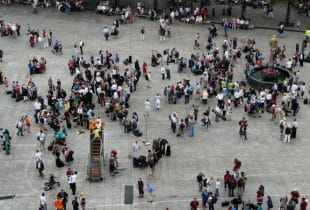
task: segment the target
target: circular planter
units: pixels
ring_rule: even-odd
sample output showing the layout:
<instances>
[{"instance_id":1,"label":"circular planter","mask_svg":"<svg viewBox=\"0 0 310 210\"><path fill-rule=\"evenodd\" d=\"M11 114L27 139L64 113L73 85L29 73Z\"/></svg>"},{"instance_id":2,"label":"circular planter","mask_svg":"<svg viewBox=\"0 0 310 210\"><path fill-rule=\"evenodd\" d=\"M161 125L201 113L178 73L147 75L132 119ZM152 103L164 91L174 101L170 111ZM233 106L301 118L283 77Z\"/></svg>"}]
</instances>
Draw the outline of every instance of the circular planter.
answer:
<instances>
[{"instance_id":1,"label":"circular planter","mask_svg":"<svg viewBox=\"0 0 310 210\"><path fill-rule=\"evenodd\" d=\"M293 77L291 73L285 69L280 67L265 67L268 68L272 68L277 70L279 74L278 75L274 80L268 80L264 78L261 74L261 71L265 68L261 67L256 67L255 66L254 71L251 75L247 75L247 80L250 86L255 89L266 88L270 89L273 87L274 83L277 83L278 89L278 90L282 90L283 84L285 79L288 79L288 84L292 84L293 80Z\"/></svg>"}]
</instances>

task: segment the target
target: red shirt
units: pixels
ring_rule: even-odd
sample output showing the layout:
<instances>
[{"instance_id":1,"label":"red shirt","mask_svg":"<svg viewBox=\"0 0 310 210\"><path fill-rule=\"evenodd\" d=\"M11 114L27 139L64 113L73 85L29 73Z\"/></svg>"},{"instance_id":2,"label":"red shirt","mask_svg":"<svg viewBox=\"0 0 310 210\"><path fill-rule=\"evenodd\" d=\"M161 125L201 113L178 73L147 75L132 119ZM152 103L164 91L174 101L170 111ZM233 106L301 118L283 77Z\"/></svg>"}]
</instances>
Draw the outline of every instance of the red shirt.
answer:
<instances>
[{"instance_id":1,"label":"red shirt","mask_svg":"<svg viewBox=\"0 0 310 210\"><path fill-rule=\"evenodd\" d=\"M205 7L201 8L200 13L202 16L205 16L207 12L205 8L203 8Z\"/></svg>"},{"instance_id":2,"label":"red shirt","mask_svg":"<svg viewBox=\"0 0 310 210\"><path fill-rule=\"evenodd\" d=\"M194 201L191 201L190 206L192 210L196 210L198 208L199 204L200 203L196 200L192 200Z\"/></svg>"},{"instance_id":3,"label":"red shirt","mask_svg":"<svg viewBox=\"0 0 310 210\"><path fill-rule=\"evenodd\" d=\"M300 210L306 210L307 208L307 203L304 199L300 204Z\"/></svg>"},{"instance_id":4,"label":"red shirt","mask_svg":"<svg viewBox=\"0 0 310 210\"><path fill-rule=\"evenodd\" d=\"M229 182L231 178L231 175L229 174L225 174L224 176L224 180L225 182Z\"/></svg>"},{"instance_id":5,"label":"red shirt","mask_svg":"<svg viewBox=\"0 0 310 210\"><path fill-rule=\"evenodd\" d=\"M147 72L147 63L144 62L143 65L143 73L146 74Z\"/></svg>"}]
</instances>

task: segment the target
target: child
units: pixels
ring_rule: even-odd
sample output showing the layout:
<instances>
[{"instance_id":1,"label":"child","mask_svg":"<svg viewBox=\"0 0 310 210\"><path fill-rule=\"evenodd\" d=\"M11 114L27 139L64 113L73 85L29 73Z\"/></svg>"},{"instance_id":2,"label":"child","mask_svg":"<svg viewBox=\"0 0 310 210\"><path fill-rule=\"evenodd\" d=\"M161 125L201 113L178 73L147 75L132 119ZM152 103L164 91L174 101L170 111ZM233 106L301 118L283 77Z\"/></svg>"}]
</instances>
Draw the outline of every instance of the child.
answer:
<instances>
[{"instance_id":1,"label":"child","mask_svg":"<svg viewBox=\"0 0 310 210\"><path fill-rule=\"evenodd\" d=\"M8 90L8 82L9 84L7 77L4 77L3 83L5 92L9 91Z\"/></svg>"}]
</instances>

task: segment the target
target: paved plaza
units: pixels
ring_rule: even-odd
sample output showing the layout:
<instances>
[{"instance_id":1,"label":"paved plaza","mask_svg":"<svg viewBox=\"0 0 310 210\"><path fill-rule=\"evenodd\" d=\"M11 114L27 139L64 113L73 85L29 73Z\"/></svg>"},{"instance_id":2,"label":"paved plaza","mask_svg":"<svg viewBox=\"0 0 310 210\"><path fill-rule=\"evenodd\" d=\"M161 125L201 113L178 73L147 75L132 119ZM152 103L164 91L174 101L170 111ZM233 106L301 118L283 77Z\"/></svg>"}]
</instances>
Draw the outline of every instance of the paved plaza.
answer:
<instances>
[{"instance_id":1,"label":"paved plaza","mask_svg":"<svg viewBox=\"0 0 310 210\"><path fill-rule=\"evenodd\" d=\"M292 189L297 188L301 194L310 196L309 168L310 160L309 152L310 148L310 106L300 102L301 108L297 116L299 126L296 139L288 144L279 140L279 126L270 120L270 114L265 112L261 118L249 117L248 142L241 139L238 134L239 128L238 122L242 116L247 116L242 106L233 110L232 121L215 122L212 114L212 125L208 130L199 123L196 125L195 138L190 138L185 135L179 139L171 131L168 116L172 111L177 111L182 118L188 113L190 105L195 104L199 106L199 120L207 107L215 106L215 98L211 99L206 107L192 98L189 105L184 105L183 99L175 106L163 101L159 112L152 110L148 122L147 140L151 141L156 138L166 138L171 145L172 153L171 157L163 157L156 166L155 176L149 179L146 169L133 168L131 154L133 141L139 140L145 153L152 146L145 146L142 142L145 138L144 100L149 99L152 103L156 92L163 96L164 86L173 84L186 78L195 83L200 79L189 71L177 74L177 65L172 64L172 79L162 81L159 67L150 69L152 77L151 88L147 88L147 84L143 77L139 80L137 91L132 93L129 103L131 112L137 111L140 117L139 127L144 135L138 138L124 133L123 128L118 122L112 122L106 117L105 110L96 103L95 115L105 119L104 137L105 158L112 149L118 150L119 165L124 168L118 176L110 177L108 170L108 158L104 167L105 181L97 183L91 183L86 180L87 176L86 172L89 154L89 133L77 134L78 128L71 129L67 138L68 144L74 151L74 161L70 168L78 171L77 192L84 192L88 210L145 209L171 210L189 209L189 202L195 196L200 198L196 178L199 171L222 180L225 171L232 169L234 158L242 160L242 168L248 175L244 199L256 202L256 191L259 185L265 185L265 195L271 195L277 208L280 196L287 195ZM47 61L47 71L43 74L33 75L32 79L38 87L39 95L46 97L48 88L47 80L50 76L55 82L59 77L67 93L70 93L73 78L68 70L67 62L75 52L73 46L76 41L82 39L85 43L84 57L88 59L91 54L97 55L100 50L108 50L119 54L122 60L132 55L134 60L139 59L140 63L147 61L150 66L152 49L161 52L165 49L176 48L182 57L189 57L193 52L194 36L198 31L201 35L200 45L206 46L208 34L207 26L188 25L181 23L172 24L172 38L163 43L158 40L158 22L151 22L145 19L138 19L132 24L121 25L119 37L106 42L101 32L104 25L111 26L115 17L100 16L90 11L75 13L69 16L52 9L39 11L38 15L32 15L29 7L15 6L8 8L0 6L0 14L6 22L16 22L22 25L21 36L15 39L10 37L0 37L0 47L4 52L4 62L0 64L0 68L11 81L27 82L30 77L27 65L30 57L45 57ZM47 192L48 209L54 209L54 200L61 187L70 194L66 173L67 167L56 169L54 156L47 150L43 151L46 177L42 180L35 169L33 157L38 146L36 138L39 127L34 123L32 102L16 102L1 89L0 94L0 127L7 128L13 136L11 155L0 152L0 196L17 195L14 199L0 201L0 210L36 210L39 205L39 193L43 192L43 184L47 179L49 174L53 174L62 184L56 190ZM49 49L29 48L26 23L30 23L33 28L52 30L53 36L63 43L63 55L53 55ZM256 38L257 48L261 50L265 57L269 56L269 39L277 31L256 29L229 31L229 37L248 38ZM287 46L287 54L290 58L295 50L296 41L300 43L304 37L304 33L285 32L284 38L279 38L279 44ZM140 176L146 184L151 182L154 186L154 203L147 203L145 199L139 199L136 184ZM15 134L15 123L21 116L29 113L32 118L32 134L20 137ZM124 205L124 185L134 185L134 205ZM234 69L234 78L239 81L244 80L245 54ZM306 62L301 70L301 80L305 81L308 88L310 83L310 65ZM222 186L219 199L215 209L222 209L221 202L229 199ZM218 26L219 36L214 39L219 47L223 43L224 35L222 27ZM140 41L140 29L143 24L146 29L146 41ZM71 202L73 197L69 195L68 209L72 209ZM48 132L48 142L53 138L52 132ZM122 72L126 68L121 61L120 67ZM206 49L203 46L199 53L205 53ZM289 116L289 120L295 119Z\"/></svg>"}]
</instances>

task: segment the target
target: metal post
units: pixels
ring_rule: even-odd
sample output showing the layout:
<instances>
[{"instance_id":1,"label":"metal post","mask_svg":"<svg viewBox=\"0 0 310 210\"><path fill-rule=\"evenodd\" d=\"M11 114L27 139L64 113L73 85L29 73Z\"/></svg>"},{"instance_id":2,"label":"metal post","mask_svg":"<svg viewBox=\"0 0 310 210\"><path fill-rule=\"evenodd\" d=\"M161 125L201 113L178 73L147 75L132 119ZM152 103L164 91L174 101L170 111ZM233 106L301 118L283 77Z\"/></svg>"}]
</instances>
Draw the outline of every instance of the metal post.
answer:
<instances>
[{"instance_id":1,"label":"metal post","mask_svg":"<svg viewBox=\"0 0 310 210\"><path fill-rule=\"evenodd\" d=\"M146 133L146 137L145 141L148 142L148 134L147 136L148 130L147 131L148 127L148 114L147 112L145 116L146 118L146 128L145 129Z\"/></svg>"}]
</instances>

